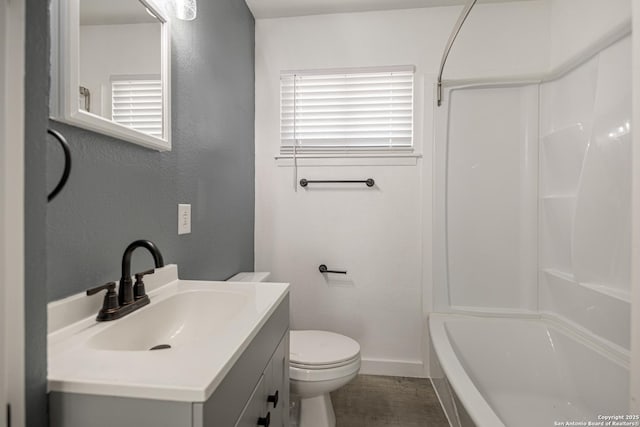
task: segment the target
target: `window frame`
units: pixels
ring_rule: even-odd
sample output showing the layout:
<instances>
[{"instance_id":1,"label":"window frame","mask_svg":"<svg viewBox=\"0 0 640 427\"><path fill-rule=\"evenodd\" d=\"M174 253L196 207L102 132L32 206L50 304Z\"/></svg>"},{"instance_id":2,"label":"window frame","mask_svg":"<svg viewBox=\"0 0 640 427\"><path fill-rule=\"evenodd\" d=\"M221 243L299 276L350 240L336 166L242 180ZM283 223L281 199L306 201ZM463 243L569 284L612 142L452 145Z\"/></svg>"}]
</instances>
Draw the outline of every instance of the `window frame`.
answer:
<instances>
[{"instance_id":1,"label":"window frame","mask_svg":"<svg viewBox=\"0 0 640 427\"><path fill-rule=\"evenodd\" d=\"M416 67L412 64L402 66L382 66L321 69L285 70L280 71L279 100L279 154L275 159L300 158L320 158L327 157L331 158L354 157L420 157L416 149L416 128L417 84ZM368 74L381 74L384 73L410 73L411 77L410 126L410 145L393 145L385 146L381 144L369 144L355 145L344 144L340 145L332 144L325 146L317 145L285 144L283 137L283 100L283 79L299 76L316 76L345 74L349 75L360 74L364 77Z\"/></svg>"}]
</instances>

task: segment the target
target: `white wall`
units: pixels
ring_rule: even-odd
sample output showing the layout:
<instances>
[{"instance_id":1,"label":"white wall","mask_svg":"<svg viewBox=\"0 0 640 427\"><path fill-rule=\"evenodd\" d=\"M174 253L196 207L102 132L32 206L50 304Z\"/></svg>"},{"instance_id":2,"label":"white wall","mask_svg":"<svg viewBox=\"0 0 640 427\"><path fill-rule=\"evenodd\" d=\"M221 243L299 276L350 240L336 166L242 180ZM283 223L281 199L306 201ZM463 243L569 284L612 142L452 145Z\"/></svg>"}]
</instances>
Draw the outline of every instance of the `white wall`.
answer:
<instances>
[{"instance_id":1,"label":"white wall","mask_svg":"<svg viewBox=\"0 0 640 427\"><path fill-rule=\"evenodd\" d=\"M399 375L427 375L425 316L431 309L431 267L433 86L443 48L460 11L459 7L435 8L256 20L256 196L255 269L272 271L274 280L291 282L292 328L320 328L344 333L357 339L362 346L363 372ZM375 189L345 187L294 189L294 169L275 162L279 144L279 74L281 70L396 65L416 65L416 150L423 158L398 160L385 165L374 165L371 159L350 160L339 166L337 161L311 162L300 161L298 178L376 178ZM461 34L445 71L445 78L470 78L541 73L548 68L548 9L545 1L477 5ZM346 278L331 276L327 281L316 269L322 262L333 268L349 270Z\"/></svg>"},{"instance_id":2,"label":"white wall","mask_svg":"<svg viewBox=\"0 0 640 427\"><path fill-rule=\"evenodd\" d=\"M141 24L105 25L84 25L80 27L80 84L89 89L91 94L91 113L111 119L111 77L127 75L161 75L161 24L151 23Z\"/></svg>"},{"instance_id":3,"label":"white wall","mask_svg":"<svg viewBox=\"0 0 640 427\"><path fill-rule=\"evenodd\" d=\"M551 25L550 40L550 65L552 69L578 54L584 49L616 28L629 22L631 18L631 0L550 0L550 21Z\"/></svg>"}]
</instances>

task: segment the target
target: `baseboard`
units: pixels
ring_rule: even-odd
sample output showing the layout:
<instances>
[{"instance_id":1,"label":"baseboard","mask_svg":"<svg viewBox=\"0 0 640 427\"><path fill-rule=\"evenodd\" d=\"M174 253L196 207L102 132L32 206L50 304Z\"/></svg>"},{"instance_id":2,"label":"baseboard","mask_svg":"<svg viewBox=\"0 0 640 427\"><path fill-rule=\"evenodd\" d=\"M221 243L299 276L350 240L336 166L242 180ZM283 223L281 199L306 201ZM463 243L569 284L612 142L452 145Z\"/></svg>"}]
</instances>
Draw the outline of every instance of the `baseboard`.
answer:
<instances>
[{"instance_id":1,"label":"baseboard","mask_svg":"<svg viewBox=\"0 0 640 427\"><path fill-rule=\"evenodd\" d=\"M396 376L420 378L426 378L424 367L422 362L416 361L395 360L377 359L367 359L363 358L361 364L360 374L371 375Z\"/></svg>"}]
</instances>

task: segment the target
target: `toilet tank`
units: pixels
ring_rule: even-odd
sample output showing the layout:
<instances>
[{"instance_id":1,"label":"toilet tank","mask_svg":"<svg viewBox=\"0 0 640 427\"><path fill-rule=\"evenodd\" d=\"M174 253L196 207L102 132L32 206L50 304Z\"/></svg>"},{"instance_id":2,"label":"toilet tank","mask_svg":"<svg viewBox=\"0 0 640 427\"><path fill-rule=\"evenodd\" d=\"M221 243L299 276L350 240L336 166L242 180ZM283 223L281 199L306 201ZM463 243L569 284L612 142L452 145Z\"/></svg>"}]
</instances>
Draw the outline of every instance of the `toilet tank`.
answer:
<instances>
[{"instance_id":1,"label":"toilet tank","mask_svg":"<svg viewBox=\"0 0 640 427\"><path fill-rule=\"evenodd\" d=\"M241 272L226 280L233 282L266 282L270 276L270 272Z\"/></svg>"}]
</instances>

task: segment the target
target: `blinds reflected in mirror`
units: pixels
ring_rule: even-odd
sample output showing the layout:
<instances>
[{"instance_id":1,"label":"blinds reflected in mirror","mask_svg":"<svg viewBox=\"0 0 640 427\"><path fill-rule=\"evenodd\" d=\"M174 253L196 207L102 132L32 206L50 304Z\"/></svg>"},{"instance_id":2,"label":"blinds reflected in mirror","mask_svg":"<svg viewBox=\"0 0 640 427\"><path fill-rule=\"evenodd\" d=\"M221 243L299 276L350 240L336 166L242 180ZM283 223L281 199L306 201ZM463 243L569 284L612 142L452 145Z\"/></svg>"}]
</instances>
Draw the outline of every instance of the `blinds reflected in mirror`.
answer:
<instances>
[{"instance_id":1,"label":"blinds reflected in mirror","mask_svg":"<svg viewBox=\"0 0 640 427\"><path fill-rule=\"evenodd\" d=\"M292 153L294 144L297 152L316 152L362 150L386 150L411 149L413 144L414 67L389 67L333 71L317 71L285 72L281 73L281 113L280 117L281 143L281 154Z\"/></svg>"},{"instance_id":2,"label":"blinds reflected in mirror","mask_svg":"<svg viewBox=\"0 0 640 427\"><path fill-rule=\"evenodd\" d=\"M118 123L150 135L163 138L163 127L162 123L163 113L162 84L159 78L155 79L134 78L130 77L121 79L112 79L111 83L112 95L112 120Z\"/></svg>"}]
</instances>

